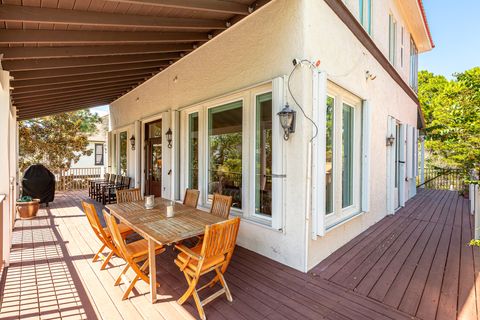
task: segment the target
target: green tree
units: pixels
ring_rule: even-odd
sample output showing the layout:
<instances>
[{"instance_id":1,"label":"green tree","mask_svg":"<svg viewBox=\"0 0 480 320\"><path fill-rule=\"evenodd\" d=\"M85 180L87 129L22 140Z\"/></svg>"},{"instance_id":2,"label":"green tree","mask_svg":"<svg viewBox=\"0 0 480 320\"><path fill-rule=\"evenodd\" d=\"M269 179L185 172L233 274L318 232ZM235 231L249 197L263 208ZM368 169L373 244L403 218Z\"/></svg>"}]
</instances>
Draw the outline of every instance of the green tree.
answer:
<instances>
[{"instance_id":1,"label":"green tree","mask_svg":"<svg viewBox=\"0 0 480 320\"><path fill-rule=\"evenodd\" d=\"M72 162L77 162L82 155L90 155L94 151L88 148L88 137L97 131L97 124L101 121L97 114L93 114L87 110L64 113L35 119L20 121L18 125L19 127L19 167L22 172L32 164L41 163L53 171L70 168Z\"/></svg>"},{"instance_id":2,"label":"green tree","mask_svg":"<svg viewBox=\"0 0 480 320\"><path fill-rule=\"evenodd\" d=\"M426 131L427 135L426 146L431 157L431 161L461 168L466 171L479 167L480 163L480 67L476 67L461 73L455 74L451 81L442 76L435 75L426 71L420 71L419 76L419 100L427 122Z\"/></svg>"}]
</instances>

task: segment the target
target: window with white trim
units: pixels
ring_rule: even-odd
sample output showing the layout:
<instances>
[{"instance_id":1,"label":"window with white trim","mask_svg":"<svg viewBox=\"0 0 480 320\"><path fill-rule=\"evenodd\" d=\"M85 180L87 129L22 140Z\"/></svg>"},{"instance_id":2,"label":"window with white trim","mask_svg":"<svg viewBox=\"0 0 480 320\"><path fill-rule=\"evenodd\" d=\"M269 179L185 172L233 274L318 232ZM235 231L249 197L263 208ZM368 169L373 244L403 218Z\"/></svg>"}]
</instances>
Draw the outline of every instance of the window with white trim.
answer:
<instances>
[{"instance_id":1,"label":"window with white trim","mask_svg":"<svg viewBox=\"0 0 480 320\"><path fill-rule=\"evenodd\" d=\"M118 166L119 170L119 174L124 175L128 174L127 173L127 137L128 139L127 131L124 131L119 133L119 162Z\"/></svg>"},{"instance_id":2,"label":"window with white trim","mask_svg":"<svg viewBox=\"0 0 480 320\"><path fill-rule=\"evenodd\" d=\"M415 43L412 37L410 39L410 69L409 82L412 89L416 92L418 91L418 51Z\"/></svg>"},{"instance_id":3,"label":"window with white trim","mask_svg":"<svg viewBox=\"0 0 480 320\"><path fill-rule=\"evenodd\" d=\"M372 33L372 0L359 0L359 20L365 30L370 36Z\"/></svg>"},{"instance_id":4,"label":"window with white trim","mask_svg":"<svg viewBox=\"0 0 480 320\"><path fill-rule=\"evenodd\" d=\"M389 59L390 63L394 66L396 65L396 60L397 40L397 23L395 19L391 13L389 16Z\"/></svg>"},{"instance_id":5,"label":"window with white trim","mask_svg":"<svg viewBox=\"0 0 480 320\"><path fill-rule=\"evenodd\" d=\"M326 224L327 228L335 225L361 211L361 183L362 159L361 155L362 147L362 103L361 99L347 91L335 85L329 83L328 88L326 112L326 140L325 169L326 195L325 202Z\"/></svg>"},{"instance_id":6,"label":"window with white trim","mask_svg":"<svg viewBox=\"0 0 480 320\"><path fill-rule=\"evenodd\" d=\"M400 33L401 42L400 40L400 65L403 69L404 63L404 53L405 55L404 48L404 33L404 28L402 25Z\"/></svg>"},{"instance_id":7,"label":"window with white trim","mask_svg":"<svg viewBox=\"0 0 480 320\"><path fill-rule=\"evenodd\" d=\"M94 161L94 165L104 165L104 144L102 143L95 143L94 148L94 155L95 159Z\"/></svg>"},{"instance_id":8,"label":"window with white trim","mask_svg":"<svg viewBox=\"0 0 480 320\"><path fill-rule=\"evenodd\" d=\"M283 93L273 92L275 90L283 90L283 79L278 78L276 86L270 83L184 109L181 113L182 133L182 141L185 145L183 159L181 178L184 187L197 188L201 191L200 206L209 208L214 193L230 195L233 199L232 214L236 214L248 219L277 228L281 228L282 210L282 158L283 131L275 121L277 112L283 107Z\"/></svg>"}]
</instances>

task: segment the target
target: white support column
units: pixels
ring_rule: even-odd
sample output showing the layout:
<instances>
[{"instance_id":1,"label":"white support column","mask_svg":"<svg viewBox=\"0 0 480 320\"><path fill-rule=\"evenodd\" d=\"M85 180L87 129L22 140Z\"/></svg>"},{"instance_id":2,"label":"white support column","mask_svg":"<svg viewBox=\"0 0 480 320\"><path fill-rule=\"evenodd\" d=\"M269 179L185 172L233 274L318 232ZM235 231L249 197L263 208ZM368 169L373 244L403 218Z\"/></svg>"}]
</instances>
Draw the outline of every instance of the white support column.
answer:
<instances>
[{"instance_id":1,"label":"white support column","mask_svg":"<svg viewBox=\"0 0 480 320\"><path fill-rule=\"evenodd\" d=\"M475 239L480 240L480 187L477 183L474 188L475 207L474 212L474 227L475 225L474 233Z\"/></svg>"},{"instance_id":2,"label":"white support column","mask_svg":"<svg viewBox=\"0 0 480 320\"><path fill-rule=\"evenodd\" d=\"M134 184L135 188L140 188L141 184L141 155L142 147L141 140L142 142L141 131L141 123L138 119L134 123L134 133L135 141L134 162Z\"/></svg>"},{"instance_id":3,"label":"white support column","mask_svg":"<svg viewBox=\"0 0 480 320\"><path fill-rule=\"evenodd\" d=\"M421 144L421 148L420 167L420 180L421 188L424 188L425 176L425 153L425 137L423 136L420 137Z\"/></svg>"}]
</instances>

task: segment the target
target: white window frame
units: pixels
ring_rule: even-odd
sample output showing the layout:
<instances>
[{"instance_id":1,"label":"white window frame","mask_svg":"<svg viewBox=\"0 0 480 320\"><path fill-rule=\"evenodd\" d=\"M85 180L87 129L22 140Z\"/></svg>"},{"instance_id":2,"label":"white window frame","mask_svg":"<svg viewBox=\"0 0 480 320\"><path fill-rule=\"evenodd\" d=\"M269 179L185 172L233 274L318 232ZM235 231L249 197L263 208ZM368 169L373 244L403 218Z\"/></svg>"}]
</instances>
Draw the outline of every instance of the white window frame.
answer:
<instances>
[{"instance_id":1,"label":"white window frame","mask_svg":"<svg viewBox=\"0 0 480 320\"><path fill-rule=\"evenodd\" d=\"M334 199L333 200L333 213L326 215L325 220L326 229L329 229L357 214L361 213L361 191L362 181L361 177L362 167L362 100L358 97L344 89L328 81L327 88L327 96L334 97L334 118L333 153L334 157L333 180ZM354 115L353 135L355 140L353 143L354 148L353 153L353 198L352 205L342 209L342 165L342 150L341 146L342 142L343 104L353 107Z\"/></svg>"},{"instance_id":2,"label":"white window frame","mask_svg":"<svg viewBox=\"0 0 480 320\"><path fill-rule=\"evenodd\" d=\"M97 166L103 166L105 162L105 144L103 143L94 143L94 165ZM100 153L97 153L97 146L101 146L101 151L102 149L101 155L102 157L100 162L97 162L97 155L100 155Z\"/></svg>"},{"instance_id":3,"label":"white window frame","mask_svg":"<svg viewBox=\"0 0 480 320\"><path fill-rule=\"evenodd\" d=\"M405 30L404 26L401 26L400 31L400 39L401 37L400 46L400 65L402 69L404 67L404 63L405 57L404 58L405 52L405 44L404 46L405 39L404 41L405 35Z\"/></svg>"},{"instance_id":4,"label":"white window frame","mask_svg":"<svg viewBox=\"0 0 480 320\"><path fill-rule=\"evenodd\" d=\"M361 24L365 30L369 35L372 35L372 0L359 0L359 20Z\"/></svg>"},{"instance_id":5,"label":"white window frame","mask_svg":"<svg viewBox=\"0 0 480 320\"><path fill-rule=\"evenodd\" d=\"M397 39L397 22L393 14L389 13L389 31L388 35L389 39L388 44L389 42L389 59L390 63L394 66L396 66L396 61Z\"/></svg>"},{"instance_id":6,"label":"white window frame","mask_svg":"<svg viewBox=\"0 0 480 320\"><path fill-rule=\"evenodd\" d=\"M283 107L284 95L284 78L282 77L250 88L183 108L180 113L181 133L180 142L184 144L181 148L181 191L189 186L189 165L188 160L190 156L189 139L189 116L194 113L198 113L199 129L199 187L201 195L199 202L199 207L208 210L212 203L208 198L208 171L209 157L208 134L208 110L233 102L242 101L242 209L232 208L231 213L252 221L278 230L283 229L284 213L283 175L284 171L283 132L277 119L276 113ZM255 112L257 95L272 92L272 128L273 134L272 141L274 153L272 164L272 175L280 177L272 179L272 217L255 213L255 132L256 116Z\"/></svg>"}]
</instances>

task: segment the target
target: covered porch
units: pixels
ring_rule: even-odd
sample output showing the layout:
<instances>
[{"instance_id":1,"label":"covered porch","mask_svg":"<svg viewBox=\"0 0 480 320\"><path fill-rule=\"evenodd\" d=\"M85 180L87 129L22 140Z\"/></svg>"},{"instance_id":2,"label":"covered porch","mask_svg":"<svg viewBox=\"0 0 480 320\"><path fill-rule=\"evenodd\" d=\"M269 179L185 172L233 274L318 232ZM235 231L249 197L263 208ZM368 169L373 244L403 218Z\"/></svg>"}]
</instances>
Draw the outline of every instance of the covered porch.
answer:
<instances>
[{"instance_id":1,"label":"covered porch","mask_svg":"<svg viewBox=\"0 0 480 320\"><path fill-rule=\"evenodd\" d=\"M458 196L456 192L426 190L421 192L396 214L385 218L342 247L307 274L285 266L238 246L226 276L234 298L233 304L220 297L207 306L205 310L209 319L409 319L416 317L423 319L478 319L480 283L480 249L467 246L473 231L473 218L470 214L468 200ZM160 283L158 303L152 305L148 299L149 287L144 283L138 283L133 297L125 301L120 300L125 288L114 287L113 283L124 262L116 257L106 270L100 272L100 263L92 263L91 259L99 245L80 207L80 200L88 197L84 191L60 193L50 208L43 208L35 220L17 220L15 227L11 263L1 279L0 315L5 319L30 318L89 318L119 319L126 318L191 319L197 316L192 300L180 307L176 302L186 288L185 279L173 262L176 253L168 250L157 258L157 278Z\"/></svg>"}]
</instances>

